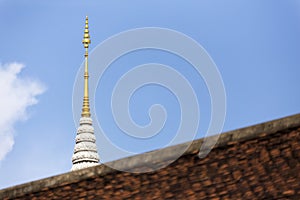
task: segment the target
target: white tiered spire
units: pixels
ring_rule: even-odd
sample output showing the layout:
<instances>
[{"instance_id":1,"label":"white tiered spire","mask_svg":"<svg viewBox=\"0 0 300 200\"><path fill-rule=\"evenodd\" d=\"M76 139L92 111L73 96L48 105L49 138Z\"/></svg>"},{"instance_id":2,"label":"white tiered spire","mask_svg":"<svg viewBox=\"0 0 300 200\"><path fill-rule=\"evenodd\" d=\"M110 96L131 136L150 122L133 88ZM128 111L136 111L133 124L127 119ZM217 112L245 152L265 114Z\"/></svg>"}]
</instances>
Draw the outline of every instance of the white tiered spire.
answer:
<instances>
[{"instance_id":1,"label":"white tiered spire","mask_svg":"<svg viewBox=\"0 0 300 200\"><path fill-rule=\"evenodd\" d=\"M88 48L90 43L91 43L88 26L88 17L86 17L84 36L82 43L84 44L85 52L85 62L84 85L84 92L82 112L80 120L80 124L77 130L76 142L73 155L72 160L73 165L71 171L98 165L99 161L99 156L97 152L96 139L94 133L94 129L92 125L92 121L90 111L89 103L88 82Z\"/></svg>"}]
</instances>

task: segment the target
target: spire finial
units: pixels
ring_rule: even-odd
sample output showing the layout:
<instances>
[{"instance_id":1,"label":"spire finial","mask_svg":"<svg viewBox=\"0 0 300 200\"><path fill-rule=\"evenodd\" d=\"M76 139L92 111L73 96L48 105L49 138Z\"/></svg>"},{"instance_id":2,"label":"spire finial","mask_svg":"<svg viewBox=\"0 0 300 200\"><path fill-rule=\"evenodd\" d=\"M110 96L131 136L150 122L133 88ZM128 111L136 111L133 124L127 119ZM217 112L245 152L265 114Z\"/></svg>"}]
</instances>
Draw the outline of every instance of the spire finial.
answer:
<instances>
[{"instance_id":1,"label":"spire finial","mask_svg":"<svg viewBox=\"0 0 300 200\"><path fill-rule=\"evenodd\" d=\"M90 43L91 43L89 32L88 20L88 16L86 16L85 27L84 33L84 37L82 43L84 44L84 48L88 49L86 48L88 48Z\"/></svg>"},{"instance_id":2,"label":"spire finial","mask_svg":"<svg viewBox=\"0 0 300 200\"><path fill-rule=\"evenodd\" d=\"M88 49L89 45L91 42L89 32L88 20L88 16L86 16L85 26L84 35L82 43L84 44L85 52L85 64L84 81L84 91L83 104L81 117L89 117L91 116L90 112L89 101L88 81L89 76L88 73Z\"/></svg>"}]
</instances>

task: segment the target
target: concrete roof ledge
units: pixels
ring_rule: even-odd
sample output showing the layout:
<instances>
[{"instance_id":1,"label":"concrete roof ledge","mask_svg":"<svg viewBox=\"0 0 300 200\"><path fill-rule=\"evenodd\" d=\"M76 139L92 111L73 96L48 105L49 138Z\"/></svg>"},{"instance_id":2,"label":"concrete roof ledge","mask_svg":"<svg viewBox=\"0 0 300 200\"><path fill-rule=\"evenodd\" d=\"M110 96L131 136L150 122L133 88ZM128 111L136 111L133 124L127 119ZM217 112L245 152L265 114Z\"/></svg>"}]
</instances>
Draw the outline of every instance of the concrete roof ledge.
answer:
<instances>
[{"instance_id":1,"label":"concrete roof ledge","mask_svg":"<svg viewBox=\"0 0 300 200\"><path fill-rule=\"evenodd\" d=\"M102 164L97 166L75 171L70 172L55 176L31 182L15 186L0 190L0 199L9 198L13 198L27 194L61 186L89 178L99 176L103 176L116 170ZM300 114L294 115L248 127L226 132L221 134L214 148L225 146L231 143L244 141L273 134L279 131L292 128L300 127ZM110 166L117 166L118 169L126 170L140 167L146 164L151 166L154 163L164 162L173 159L176 155L173 153L183 148L189 147L184 154L189 154L198 152L204 139L199 139L190 143L186 143L173 146L162 149L149 152L126 158L107 163ZM216 139L211 136L211 138L205 138L208 139ZM141 159L144 162L141 164Z\"/></svg>"}]
</instances>

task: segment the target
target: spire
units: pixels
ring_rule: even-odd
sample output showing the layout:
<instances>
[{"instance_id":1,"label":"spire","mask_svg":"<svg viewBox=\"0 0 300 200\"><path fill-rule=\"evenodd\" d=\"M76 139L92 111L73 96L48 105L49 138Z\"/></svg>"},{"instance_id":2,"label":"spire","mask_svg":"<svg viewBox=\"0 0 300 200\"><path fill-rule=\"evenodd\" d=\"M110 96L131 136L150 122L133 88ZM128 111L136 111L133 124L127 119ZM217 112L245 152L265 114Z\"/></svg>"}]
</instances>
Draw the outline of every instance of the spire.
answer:
<instances>
[{"instance_id":1,"label":"spire","mask_svg":"<svg viewBox=\"0 0 300 200\"><path fill-rule=\"evenodd\" d=\"M89 101L88 81L89 76L88 71L88 49L89 45L91 42L89 32L88 20L88 16L86 16L85 26L84 35L82 42L84 46L85 50L85 64L84 81L84 91L83 104L81 117L89 117L91 116L90 112Z\"/></svg>"},{"instance_id":2,"label":"spire","mask_svg":"<svg viewBox=\"0 0 300 200\"><path fill-rule=\"evenodd\" d=\"M88 48L90 43L91 43L90 39L88 23L88 17L86 17L84 36L82 43L83 43L85 50L85 60L84 83L84 94L83 101L82 112L80 120L80 125L77 130L76 140L75 138L76 143L74 148L74 152L72 158L72 171L93 166L98 165L99 163L99 156L97 150L96 142L96 138L94 134L94 129L92 125L92 120L90 112L89 102L88 81Z\"/></svg>"}]
</instances>

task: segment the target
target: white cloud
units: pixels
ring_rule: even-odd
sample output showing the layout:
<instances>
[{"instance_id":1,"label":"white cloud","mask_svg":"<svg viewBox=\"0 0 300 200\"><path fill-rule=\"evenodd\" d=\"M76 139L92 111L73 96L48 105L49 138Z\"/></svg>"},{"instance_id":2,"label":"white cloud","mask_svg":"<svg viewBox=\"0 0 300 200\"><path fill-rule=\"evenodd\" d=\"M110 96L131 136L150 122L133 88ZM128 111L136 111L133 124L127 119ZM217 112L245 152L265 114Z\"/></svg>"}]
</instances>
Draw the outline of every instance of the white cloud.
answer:
<instances>
[{"instance_id":1,"label":"white cloud","mask_svg":"<svg viewBox=\"0 0 300 200\"><path fill-rule=\"evenodd\" d=\"M26 109L30 106L38 103L36 97L44 92L44 88L42 84L36 81L26 78L20 76L20 72L24 67L24 65L19 63L9 63L11 64L0 65L0 161L4 159L8 152L11 151L14 143L14 124L18 121L25 120L27 116Z\"/></svg>"}]
</instances>

